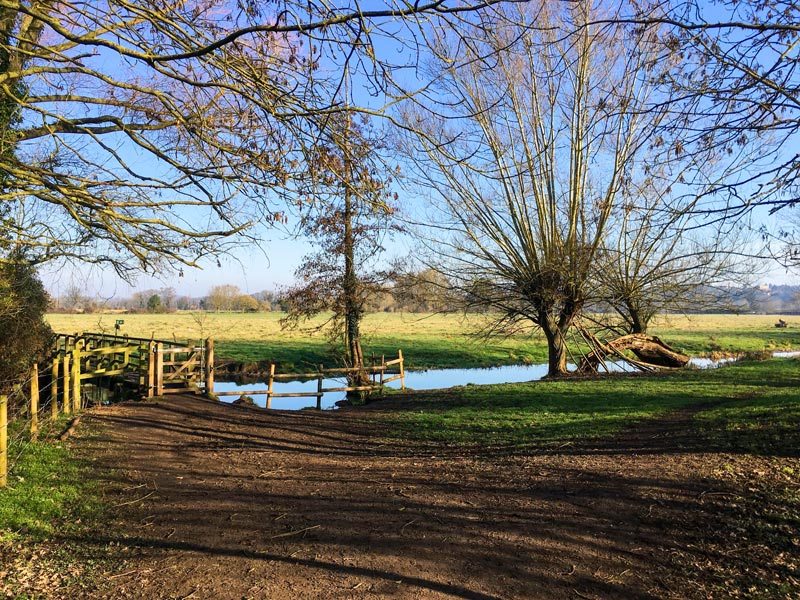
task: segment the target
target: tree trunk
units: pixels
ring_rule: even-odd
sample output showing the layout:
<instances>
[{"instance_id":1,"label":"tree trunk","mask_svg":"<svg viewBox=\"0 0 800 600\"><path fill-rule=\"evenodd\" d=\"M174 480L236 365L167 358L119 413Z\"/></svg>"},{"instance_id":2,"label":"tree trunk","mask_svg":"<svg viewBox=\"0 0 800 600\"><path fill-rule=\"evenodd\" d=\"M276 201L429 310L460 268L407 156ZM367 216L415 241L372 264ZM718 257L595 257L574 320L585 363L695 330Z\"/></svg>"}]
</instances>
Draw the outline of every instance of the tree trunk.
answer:
<instances>
[{"instance_id":1,"label":"tree trunk","mask_svg":"<svg viewBox=\"0 0 800 600\"><path fill-rule=\"evenodd\" d=\"M617 359L623 351L630 350L635 354L638 360L648 365L655 367L680 368L688 364L690 357L674 350L657 337L643 334L628 334L601 345L585 356L578 370L588 372L598 369L596 368L607 355Z\"/></svg>"},{"instance_id":2,"label":"tree trunk","mask_svg":"<svg viewBox=\"0 0 800 600\"><path fill-rule=\"evenodd\" d=\"M548 346L548 377L561 377L568 374L567 365L567 358L565 338L564 334L559 327L550 317L542 319L540 325L545 335Z\"/></svg>"},{"instance_id":3,"label":"tree trunk","mask_svg":"<svg viewBox=\"0 0 800 600\"><path fill-rule=\"evenodd\" d=\"M646 333L647 327L647 323L643 321L638 312L639 311L631 311L631 334L642 334Z\"/></svg>"},{"instance_id":4,"label":"tree trunk","mask_svg":"<svg viewBox=\"0 0 800 600\"><path fill-rule=\"evenodd\" d=\"M630 334L643 334L647 331L648 321L637 307L630 302L627 303L628 324L630 325Z\"/></svg>"},{"instance_id":5,"label":"tree trunk","mask_svg":"<svg viewBox=\"0 0 800 600\"><path fill-rule=\"evenodd\" d=\"M359 369L350 376L350 385L357 386L366 385L369 380L367 375L363 368L364 364L360 336L361 307L358 297L358 282L355 267L355 245L353 229L352 166L349 156L349 140L345 141L345 174L344 199L344 215L343 250L345 262L345 269L343 283L343 294L345 329L345 338L350 366Z\"/></svg>"}]
</instances>

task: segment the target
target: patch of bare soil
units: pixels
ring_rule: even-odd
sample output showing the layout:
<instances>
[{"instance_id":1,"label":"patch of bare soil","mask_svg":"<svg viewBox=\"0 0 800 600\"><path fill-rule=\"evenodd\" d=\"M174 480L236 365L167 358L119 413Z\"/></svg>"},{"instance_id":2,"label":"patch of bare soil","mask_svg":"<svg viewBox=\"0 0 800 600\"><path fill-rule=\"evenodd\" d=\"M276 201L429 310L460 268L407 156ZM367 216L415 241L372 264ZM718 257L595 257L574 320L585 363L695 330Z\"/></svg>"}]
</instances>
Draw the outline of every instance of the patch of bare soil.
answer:
<instances>
[{"instance_id":1,"label":"patch of bare soil","mask_svg":"<svg viewBox=\"0 0 800 600\"><path fill-rule=\"evenodd\" d=\"M93 598L464 598L676 598L766 594L792 597L799 592L797 534L785 530L787 516L780 513L781 468L799 468L797 457L771 459L701 452L702 446L690 433L691 410L632 428L613 439L508 457L443 447L385 441L381 411L279 412L231 406L189 397L174 397L153 402L124 404L92 411L73 444L105 474L110 515L104 529L72 542L123 558Z\"/></svg>"}]
</instances>

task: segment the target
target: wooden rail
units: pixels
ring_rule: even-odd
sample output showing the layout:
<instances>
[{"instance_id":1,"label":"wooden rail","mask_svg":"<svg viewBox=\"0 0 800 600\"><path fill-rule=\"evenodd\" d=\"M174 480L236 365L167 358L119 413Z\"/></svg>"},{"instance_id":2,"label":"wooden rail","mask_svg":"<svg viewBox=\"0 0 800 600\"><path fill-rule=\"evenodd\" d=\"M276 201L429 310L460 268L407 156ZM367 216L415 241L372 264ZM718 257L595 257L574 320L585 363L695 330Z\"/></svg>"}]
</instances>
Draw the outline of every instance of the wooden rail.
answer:
<instances>
[{"instance_id":1,"label":"wooden rail","mask_svg":"<svg viewBox=\"0 0 800 600\"><path fill-rule=\"evenodd\" d=\"M7 411L8 401L7 396L0 394L0 488L5 488L7 485L8 461L8 409Z\"/></svg>"},{"instance_id":2,"label":"wooden rail","mask_svg":"<svg viewBox=\"0 0 800 600\"><path fill-rule=\"evenodd\" d=\"M203 381L209 382L213 391L213 340L207 340L205 345L200 345L91 333L74 335L57 335L54 341L52 354L44 364L34 364L30 372L29 387L23 394L28 417L23 429L28 431L30 441L35 441L40 433L40 424L46 414L40 410L42 403L49 404L49 415L54 424L62 413L77 416L86 404L84 384L88 382L123 381L135 386L147 397L169 393L193 392L200 393ZM6 396L0 396L0 489L7 484L8 460L8 402Z\"/></svg>"},{"instance_id":3,"label":"wooden rail","mask_svg":"<svg viewBox=\"0 0 800 600\"><path fill-rule=\"evenodd\" d=\"M65 400L65 406L70 407L70 396L73 408L81 402L80 383L104 378L118 378L139 387L143 394L148 397L172 393L202 392L204 382L213 389L213 341L208 339L204 344L196 345L191 343L111 335L103 333L84 332L76 335L58 334L55 341L53 364L48 367L56 394L60 387Z\"/></svg>"},{"instance_id":4,"label":"wooden rail","mask_svg":"<svg viewBox=\"0 0 800 600\"><path fill-rule=\"evenodd\" d=\"M322 399L325 393L334 392L353 392L382 390L386 383L401 380L401 389L405 390L405 374L403 352L399 349L398 358L387 362L382 356L381 364L362 367L324 368L320 365L316 372L275 374L275 364L271 365L267 380L267 389L259 389L216 392L217 397L232 396L251 396L266 395L266 408L271 408L272 399L289 398L316 397L316 409L321 409ZM340 386L328 388L323 387L324 378L337 375L346 375L360 371L372 376L372 383L368 385L356 386ZM275 381L300 380L316 381L316 389L302 392L274 392L274 385ZM386 374L387 370L397 365L397 373L387 378Z\"/></svg>"},{"instance_id":5,"label":"wooden rail","mask_svg":"<svg viewBox=\"0 0 800 600\"><path fill-rule=\"evenodd\" d=\"M215 393L214 340L209 338L201 344L113 335L105 333L85 332L79 334L59 334L56 339L53 362L45 368L50 373L52 393L56 398L61 391L63 412L77 412L82 404L81 383L104 378L118 378L138 386L144 396L151 397L177 393ZM330 392L373 391L397 380L405 390L405 371L402 351L398 351L397 357L387 361L383 355L378 363L374 356L371 365L362 368L346 367L325 369L321 365L315 372L279 374L275 372L275 364L271 365L266 390L218 392L217 396L229 396L247 394L267 396L267 408L271 407L272 398L315 397L320 408L323 394ZM367 373L371 380L369 385L323 388L325 377L349 375L360 370ZM274 382L298 379L316 380L316 388L307 392L275 393Z\"/></svg>"}]
</instances>

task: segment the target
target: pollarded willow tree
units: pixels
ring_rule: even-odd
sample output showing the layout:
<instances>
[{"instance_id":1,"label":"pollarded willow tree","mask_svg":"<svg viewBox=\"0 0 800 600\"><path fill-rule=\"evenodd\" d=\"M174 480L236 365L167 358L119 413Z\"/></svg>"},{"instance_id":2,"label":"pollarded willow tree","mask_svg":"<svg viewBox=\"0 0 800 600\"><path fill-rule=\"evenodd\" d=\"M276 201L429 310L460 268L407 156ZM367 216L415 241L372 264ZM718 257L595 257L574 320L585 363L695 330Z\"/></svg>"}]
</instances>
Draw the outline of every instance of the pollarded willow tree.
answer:
<instances>
[{"instance_id":1,"label":"pollarded willow tree","mask_svg":"<svg viewBox=\"0 0 800 600\"><path fill-rule=\"evenodd\" d=\"M595 293L593 278L622 194L641 170L643 157L669 150L669 140L655 148L653 132L670 116L666 109L658 109L655 80L672 64L670 53L661 43L658 28L594 23L601 11L590 2L564 3L533 2L486 11L431 39L433 85L428 100L428 111L420 106L402 115L408 134L403 147L414 166L415 180L431 193L439 213L432 215L429 239L438 257L433 263L461 287L464 297L499 314L495 327L504 328L532 323L542 329L549 348L549 375L555 376L567 373L567 332L579 313Z\"/></svg>"},{"instance_id":2,"label":"pollarded willow tree","mask_svg":"<svg viewBox=\"0 0 800 600\"><path fill-rule=\"evenodd\" d=\"M728 308L722 288L749 284L758 271L752 255L754 251L747 228L723 223L704 225L704 215L695 214L695 199L688 193L671 194L671 188L680 183L652 176L628 185L615 211L606 241L600 253L594 278L598 286L598 295L603 307L608 307L620 317L624 332L638 334L646 332L651 321L658 314L703 311ZM683 170L677 176L683 178Z\"/></svg>"}]
</instances>

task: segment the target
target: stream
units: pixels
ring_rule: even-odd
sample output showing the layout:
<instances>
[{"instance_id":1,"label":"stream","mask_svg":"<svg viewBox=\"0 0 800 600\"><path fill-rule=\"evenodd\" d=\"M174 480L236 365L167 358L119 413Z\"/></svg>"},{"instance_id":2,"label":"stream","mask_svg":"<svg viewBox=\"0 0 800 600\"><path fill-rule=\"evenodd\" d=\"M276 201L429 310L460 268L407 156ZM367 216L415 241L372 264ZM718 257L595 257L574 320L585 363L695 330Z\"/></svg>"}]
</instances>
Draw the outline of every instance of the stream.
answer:
<instances>
[{"instance_id":1,"label":"stream","mask_svg":"<svg viewBox=\"0 0 800 600\"><path fill-rule=\"evenodd\" d=\"M508 383L519 383L542 379L547 373L547 363L528 365L515 365L486 368L410 370L406 371L406 387L415 390L440 389L469 384L480 385ZM252 397L256 404L263 408L266 404L266 394L250 394L249 390L266 389L266 382L246 383L215 381L215 392L239 391ZM316 390L317 379L303 381L274 382L273 393L289 393L308 392L312 393ZM282 410L297 410L316 406L316 399L312 397L302 398L272 398L271 408ZM716 368L738 361L738 357L715 359L700 357L692 357L689 363L690 367L702 369ZM322 402L322 409L336 409L336 403L345 399L345 392L330 392L323 395ZM637 370L625 361L606 361L609 371L614 372L634 371ZM347 384L344 378L323 379L323 387L341 387ZM800 351L773 351L773 358L791 358L800 356ZM386 387L400 390L400 381L389 382ZM225 402L233 402L237 396L224 396L220 399ZM567 368L574 369L576 365L570 364Z\"/></svg>"}]
</instances>

